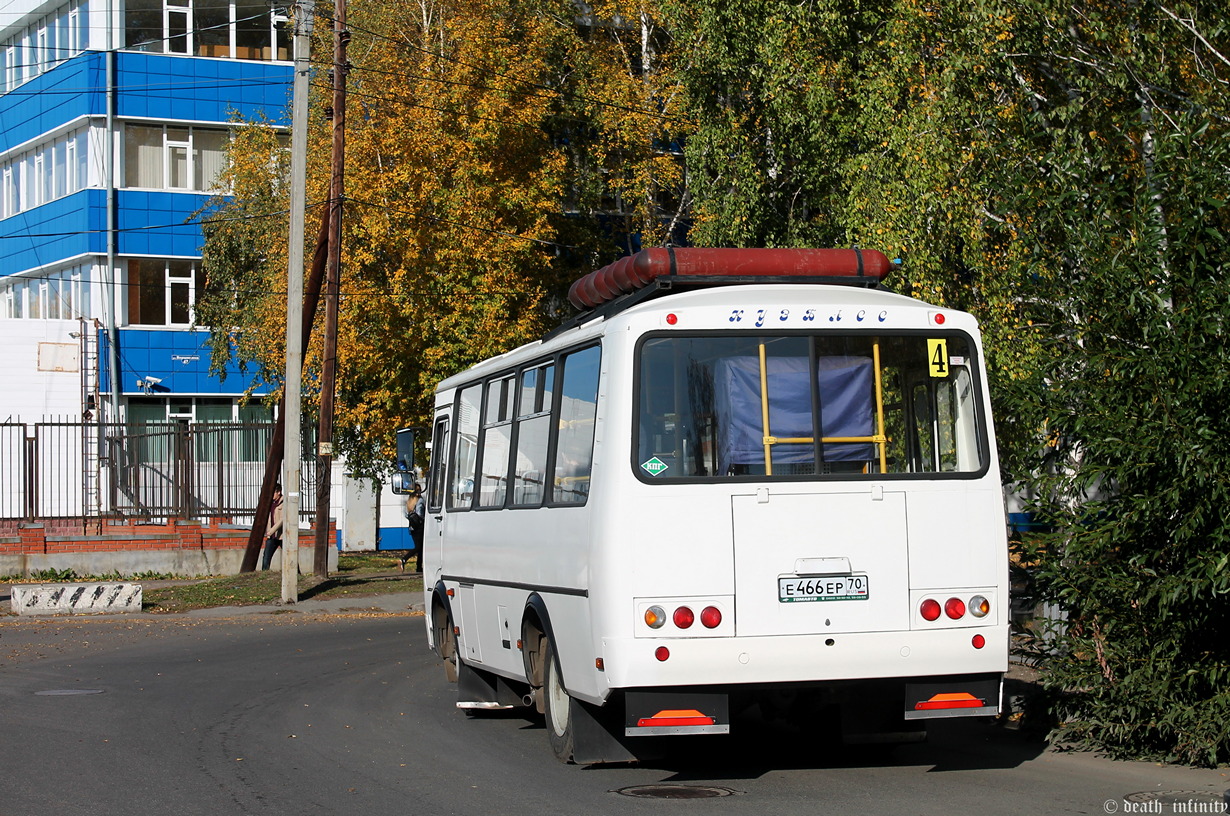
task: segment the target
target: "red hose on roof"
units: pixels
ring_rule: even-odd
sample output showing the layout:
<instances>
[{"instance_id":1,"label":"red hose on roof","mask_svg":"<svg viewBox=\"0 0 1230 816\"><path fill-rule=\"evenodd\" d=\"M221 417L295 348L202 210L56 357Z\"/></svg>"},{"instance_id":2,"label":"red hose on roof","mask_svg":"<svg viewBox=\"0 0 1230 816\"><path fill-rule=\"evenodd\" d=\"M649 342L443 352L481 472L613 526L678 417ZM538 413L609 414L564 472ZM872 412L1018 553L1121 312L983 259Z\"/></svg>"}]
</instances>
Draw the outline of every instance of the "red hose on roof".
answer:
<instances>
[{"instance_id":1,"label":"red hose on roof","mask_svg":"<svg viewBox=\"0 0 1230 816\"><path fill-rule=\"evenodd\" d=\"M590 309L648 285L661 276L729 278L811 278L848 278L850 283L866 285L880 283L893 266L885 254L875 250L837 249L788 249L660 248L646 249L590 273L575 281L568 293L569 300L579 309Z\"/></svg>"}]
</instances>

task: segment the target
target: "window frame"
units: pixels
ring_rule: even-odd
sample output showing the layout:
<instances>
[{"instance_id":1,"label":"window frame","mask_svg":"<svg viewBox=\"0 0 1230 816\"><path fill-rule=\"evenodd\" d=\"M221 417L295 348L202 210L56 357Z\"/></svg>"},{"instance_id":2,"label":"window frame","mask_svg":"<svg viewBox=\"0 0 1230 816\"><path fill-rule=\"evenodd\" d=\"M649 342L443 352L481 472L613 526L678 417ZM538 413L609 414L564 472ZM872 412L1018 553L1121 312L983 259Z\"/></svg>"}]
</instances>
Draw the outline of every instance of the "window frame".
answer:
<instances>
[{"instance_id":1,"label":"window frame","mask_svg":"<svg viewBox=\"0 0 1230 816\"><path fill-rule=\"evenodd\" d=\"M122 151L123 161L122 176L124 189L195 193L206 194L214 190L222 169L223 162L217 162L219 176L211 179L203 178L203 150L216 148L216 144L209 136L222 135L221 153L224 157L231 138L231 128L190 125L171 125L140 120L125 122ZM158 150L158 169L151 168L144 174L159 177L159 186L138 183L151 180L139 177L143 172L138 154L141 147ZM151 137L156 131L161 133L156 145L153 140L137 142L138 130L147 131ZM172 182L181 174L183 183L177 185ZM176 170L176 161L182 161L182 170ZM176 151L182 151L182 159L176 160ZM178 138L183 131L187 134L186 139Z\"/></svg>"},{"instance_id":2,"label":"window frame","mask_svg":"<svg viewBox=\"0 0 1230 816\"><path fill-rule=\"evenodd\" d=\"M130 287L134 286L132 262L136 262L138 270L146 264L161 264L163 322L155 323L134 321L132 311L134 296L131 289L125 302L128 310L126 325L136 327L190 327L195 319L195 306L202 265L201 259L191 258L131 257L124 260L125 284ZM177 287L187 287L187 321L172 320L176 310L175 292ZM139 313L137 317L143 317L145 310L142 306L142 290L138 289L135 295ZM184 264L189 265L189 275L177 274L177 267Z\"/></svg>"},{"instance_id":3,"label":"window frame","mask_svg":"<svg viewBox=\"0 0 1230 816\"><path fill-rule=\"evenodd\" d=\"M601 395L602 357L603 345L599 337L583 343L530 359L518 365L496 370L487 375L463 382L451 389L454 399L447 416L450 422L446 464L447 486L443 493L444 509L449 513L458 512L583 507L588 503L588 490L583 501L559 501L554 498L554 484L565 371L564 363L570 356L592 349L598 350L598 383L597 394ZM490 385L508 380L515 395L510 413L511 430L506 468L506 487L503 501L497 505L480 505L478 476L483 470L483 435L489 426L486 422ZM552 418L549 424L542 495L537 503L517 503L513 501L514 470L522 419L538 417L544 414ZM457 481L457 450L460 442L462 393L476 386L481 387L474 470L475 484L468 504L454 503L452 487ZM550 408L526 417L520 416L522 396L521 379L527 370L551 367L553 376ZM595 432L590 441L589 474L593 474L593 449L597 423L602 414L601 402L596 395L594 414Z\"/></svg>"},{"instance_id":4,"label":"window frame","mask_svg":"<svg viewBox=\"0 0 1230 816\"><path fill-rule=\"evenodd\" d=\"M638 338L633 351L632 423L628 465L638 481L648 485L731 484L765 484L797 482L850 482L865 484L874 481L975 480L983 478L990 469L989 417L981 397L984 373L981 369L980 346L970 334L961 330L945 328L941 330L920 329L880 330L845 329L839 330L783 330L770 331L722 330L650 331ZM973 400L979 461L979 468L970 471L876 472L864 474L844 472L776 475L751 474L666 477L649 475L641 467L641 427L644 348L648 343L660 339L783 338L788 337L821 338L826 337L960 337L967 345L969 356L966 365L976 393Z\"/></svg>"}]
</instances>

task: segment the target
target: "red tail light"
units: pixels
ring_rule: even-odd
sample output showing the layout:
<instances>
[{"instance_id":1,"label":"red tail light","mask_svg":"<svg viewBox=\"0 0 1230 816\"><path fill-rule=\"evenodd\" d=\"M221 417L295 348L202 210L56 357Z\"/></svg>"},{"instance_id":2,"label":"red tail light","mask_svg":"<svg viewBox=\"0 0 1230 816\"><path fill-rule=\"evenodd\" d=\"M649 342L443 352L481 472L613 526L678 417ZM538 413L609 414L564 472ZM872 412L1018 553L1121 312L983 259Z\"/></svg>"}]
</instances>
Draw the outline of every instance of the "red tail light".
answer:
<instances>
[{"instance_id":1,"label":"red tail light","mask_svg":"<svg viewBox=\"0 0 1230 816\"><path fill-rule=\"evenodd\" d=\"M946 603L944 609L946 615L950 618L955 620L963 617L966 611L966 606L964 602L957 598L950 598Z\"/></svg>"},{"instance_id":2,"label":"red tail light","mask_svg":"<svg viewBox=\"0 0 1230 816\"><path fill-rule=\"evenodd\" d=\"M709 606L702 610L700 617L701 623L707 628L712 629L718 627L722 621L722 616L720 610L713 606Z\"/></svg>"},{"instance_id":3,"label":"red tail light","mask_svg":"<svg viewBox=\"0 0 1230 816\"><path fill-rule=\"evenodd\" d=\"M681 629L687 629L694 623L695 615L689 607L684 606L676 609L673 615L673 619L675 626Z\"/></svg>"},{"instance_id":4,"label":"red tail light","mask_svg":"<svg viewBox=\"0 0 1230 816\"><path fill-rule=\"evenodd\" d=\"M928 621L934 621L938 619L941 613L941 608L939 603L933 599L925 599L920 606L920 613L923 618Z\"/></svg>"}]
</instances>

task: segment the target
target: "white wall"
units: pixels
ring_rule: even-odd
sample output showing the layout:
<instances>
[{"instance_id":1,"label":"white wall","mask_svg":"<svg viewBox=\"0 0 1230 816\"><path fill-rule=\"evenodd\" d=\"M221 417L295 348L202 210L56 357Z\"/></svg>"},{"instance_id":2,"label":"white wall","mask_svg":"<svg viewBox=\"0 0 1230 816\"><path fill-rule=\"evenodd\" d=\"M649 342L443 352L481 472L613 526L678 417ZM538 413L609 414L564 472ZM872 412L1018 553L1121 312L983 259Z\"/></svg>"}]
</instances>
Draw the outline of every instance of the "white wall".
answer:
<instances>
[{"instance_id":1,"label":"white wall","mask_svg":"<svg viewBox=\"0 0 1230 816\"><path fill-rule=\"evenodd\" d=\"M80 331L80 321L63 320L0 319L0 384L0 421L20 421L29 422L66 418L76 420L81 418L81 377L80 340L69 335Z\"/></svg>"}]
</instances>

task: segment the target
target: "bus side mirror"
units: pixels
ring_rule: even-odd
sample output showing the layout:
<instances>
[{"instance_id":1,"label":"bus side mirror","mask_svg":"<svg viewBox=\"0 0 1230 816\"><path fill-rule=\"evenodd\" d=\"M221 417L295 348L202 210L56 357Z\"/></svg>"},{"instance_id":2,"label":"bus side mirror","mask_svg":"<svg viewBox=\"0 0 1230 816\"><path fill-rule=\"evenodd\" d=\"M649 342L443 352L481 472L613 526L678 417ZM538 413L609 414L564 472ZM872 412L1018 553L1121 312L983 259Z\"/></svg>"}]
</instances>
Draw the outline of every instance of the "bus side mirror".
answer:
<instances>
[{"instance_id":1,"label":"bus side mirror","mask_svg":"<svg viewBox=\"0 0 1230 816\"><path fill-rule=\"evenodd\" d=\"M398 472L413 473L414 469L414 445L416 428L404 428L396 431L396 459L395 467Z\"/></svg>"},{"instance_id":2,"label":"bus side mirror","mask_svg":"<svg viewBox=\"0 0 1230 816\"><path fill-rule=\"evenodd\" d=\"M410 493L415 484L415 478L412 472L397 471L392 475L390 487L393 493L399 495L405 495Z\"/></svg>"}]
</instances>

